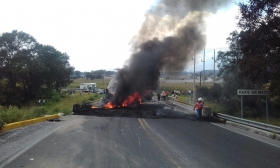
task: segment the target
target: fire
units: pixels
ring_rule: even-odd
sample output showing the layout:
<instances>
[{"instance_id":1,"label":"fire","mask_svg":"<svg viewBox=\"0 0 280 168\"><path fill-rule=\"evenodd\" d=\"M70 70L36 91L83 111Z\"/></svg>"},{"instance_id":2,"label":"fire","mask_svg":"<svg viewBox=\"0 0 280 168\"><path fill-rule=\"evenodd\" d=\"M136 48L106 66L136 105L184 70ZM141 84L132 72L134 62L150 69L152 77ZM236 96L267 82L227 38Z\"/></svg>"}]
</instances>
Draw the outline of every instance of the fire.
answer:
<instances>
[{"instance_id":1,"label":"fire","mask_svg":"<svg viewBox=\"0 0 280 168\"><path fill-rule=\"evenodd\" d=\"M90 108L99 108L97 106L93 106Z\"/></svg>"},{"instance_id":2,"label":"fire","mask_svg":"<svg viewBox=\"0 0 280 168\"><path fill-rule=\"evenodd\" d=\"M140 97L139 93L135 92L134 94L130 96L124 101L123 100L122 107L127 107L129 105L134 103L138 101L141 105L142 104L141 95ZM117 108L115 107L119 107L121 106L116 106L118 105L111 103L113 102L108 102L104 107L108 109Z\"/></svg>"},{"instance_id":3,"label":"fire","mask_svg":"<svg viewBox=\"0 0 280 168\"><path fill-rule=\"evenodd\" d=\"M112 109L110 108L115 108L117 106L111 102L109 102L103 107L107 108Z\"/></svg>"},{"instance_id":4,"label":"fire","mask_svg":"<svg viewBox=\"0 0 280 168\"><path fill-rule=\"evenodd\" d=\"M140 97L139 93L135 92L135 93L127 98L122 104L123 107L129 106L128 105L133 103L137 101L141 102L139 103L142 104L141 95Z\"/></svg>"}]
</instances>

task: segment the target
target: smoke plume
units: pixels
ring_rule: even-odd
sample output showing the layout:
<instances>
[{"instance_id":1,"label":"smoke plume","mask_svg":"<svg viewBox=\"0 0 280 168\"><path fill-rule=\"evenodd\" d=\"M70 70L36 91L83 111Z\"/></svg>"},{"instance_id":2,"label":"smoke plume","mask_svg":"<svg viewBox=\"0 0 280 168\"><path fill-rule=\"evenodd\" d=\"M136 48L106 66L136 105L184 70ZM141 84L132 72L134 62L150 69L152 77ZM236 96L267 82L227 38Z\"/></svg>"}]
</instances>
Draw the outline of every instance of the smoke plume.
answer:
<instances>
[{"instance_id":1,"label":"smoke plume","mask_svg":"<svg viewBox=\"0 0 280 168\"><path fill-rule=\"evenodd\" d=\"M115 95L113 102L118 105L122 103L128 96L136 92L140 93L141 96L148 90L153 90L157 88L159 83L160 70L171 71L181 71L185 69L187 65L187 63L191 61L194 55L194 51L198 52L205 48L206 40L205 29L206 31L205 19L209 13L214 13L220 8L227 4L231 0L159 0L159 2L146 13L146 19L143 24L137 35L134 36L131 41L132 49L133 53L127 63L122 69L120 69L116 77L118 82Z\"/></svg>"}]
</instances>

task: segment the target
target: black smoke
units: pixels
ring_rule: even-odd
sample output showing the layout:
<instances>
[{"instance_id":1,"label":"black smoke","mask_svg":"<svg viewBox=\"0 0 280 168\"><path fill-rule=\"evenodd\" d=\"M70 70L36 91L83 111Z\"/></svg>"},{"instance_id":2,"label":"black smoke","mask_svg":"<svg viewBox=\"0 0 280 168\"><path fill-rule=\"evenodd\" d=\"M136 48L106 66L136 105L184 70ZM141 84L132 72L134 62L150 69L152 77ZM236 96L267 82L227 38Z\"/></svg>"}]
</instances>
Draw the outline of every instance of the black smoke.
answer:
<instances>
[{"instance_id":1,"label":"black smoke","mask_svg":"<svg viewBox=\"0 0 280 168\"><path fill-rule=\"evenodd\" d=\"M157 88L159 84L160 70L173 71L181 71L185 69L187 65L187 63L191 61L194 55L194 51L198 52L205 48L206 42L205 27L205 19L210 12L214 12L221 7L229 2L229 0L160 0L158 4L150 9L146 14L146 19L138 33L131 41L133 53L125 66L118 72L117 77L118 83L113 103L119 105L129 96L136 92L140 93L141 96L148 90L153 90Z\"/></svg>"}]
</instances>

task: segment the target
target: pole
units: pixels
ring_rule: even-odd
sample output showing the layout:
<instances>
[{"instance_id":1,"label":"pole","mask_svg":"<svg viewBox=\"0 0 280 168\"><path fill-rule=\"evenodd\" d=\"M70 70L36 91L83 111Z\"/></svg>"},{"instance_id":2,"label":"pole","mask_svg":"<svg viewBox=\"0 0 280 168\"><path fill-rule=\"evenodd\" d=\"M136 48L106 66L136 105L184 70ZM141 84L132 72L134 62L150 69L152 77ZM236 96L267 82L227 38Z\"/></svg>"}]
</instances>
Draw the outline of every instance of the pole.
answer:
<instances>
[{"instance_id":1,"label":"pole","mask_svg":"<svg viewBox=\"0 0 280 168\"><path fill-rule=\"evenodd\" d=\"M195 49L194 51L194 59L193 57L194 63L194 74L193 78L194 76L193 87L193 101L195 102L196 97L195 99L196 95L195 94L195 77L196 79L195 72Z\"/></svg>"},{"instance_id":2,"label":"pole","mask_svg":"<svg viewBox=\"0 0 280 168\"><path fill-rule=\"evenodd\" d=\"M205 50L204 48L204 52L203 65L203 84L205 87Z\"/></svg>"},{"instance_id":3,"label":"pole","mask_svg":"<svg viewBox=\"0 0 280 168\"><path fill-rule=\"evenodd\" d=\"M105 69L103 72L103 88L104 86L103 95L104 100L105 99L105 95L106 87L104 83L105 73Z\"/></svg>"},{"instance_id":4,"label":"pole","mask_svg":"<svg viewBox=\"0 0 280 168\"><path fill-rule=\"evenodd\" d=\"M241 118L243 118L243 95L241 95Z\"/></svg>"},{"instance_id":5,"label":"pole","mask_svg":"<svg viewBox=\"0 0 280 168\"><path fill-rule=\"evenodd\" d=\"M205 83L204 84L205 74L205 48L204 50L204 54L203 61L201 58L201 62L203 62L203 86Z\"/></svg>"},{"instance_id":6,"label":"pole","mask_svg":"<svg viewBox=\"0 0 280 168\"><path fill-rule=\"evenodd\" d=\"M201 71L200 73L200 88L201 86Z\"/></svg>"},{"instance_id":7,"label":"pole","mask_svg":"<svg viewBox=\"0 0 280 168\"><path fill-rule=\"evenodd\" d=\"M213 56L214 62L214 73L213 82L213 86L215 86L215 48L214 51L214 58Z\"/></svg>"},{"instance_id":8,"label":"pole","mask_svg":"<svg viewBox=\"0 0 280 168\"><path fill-rule=\"evenodd\" d=\"M268 124L268 99L266 95L266 118Z\"/></svg>"}]
</instances>

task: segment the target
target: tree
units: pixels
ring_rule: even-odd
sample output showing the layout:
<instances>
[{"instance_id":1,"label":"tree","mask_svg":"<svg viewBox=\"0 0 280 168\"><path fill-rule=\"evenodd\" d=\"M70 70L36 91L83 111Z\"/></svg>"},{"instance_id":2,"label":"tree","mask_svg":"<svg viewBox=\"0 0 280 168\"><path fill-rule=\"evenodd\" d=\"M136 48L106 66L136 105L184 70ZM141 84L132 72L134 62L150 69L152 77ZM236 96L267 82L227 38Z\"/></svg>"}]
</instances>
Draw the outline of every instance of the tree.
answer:
<instances>
[{"instance_id":1,"label":"tree","mask_svg":"<svg viewBox=\"0 0 280 168\"><path fill-rule=\"evenodd\" d=\"M73 74L74 68L70 66L69 61L68 63L69 57L66 53L62 53L58 51L53 47L48 45L44 46L45 45L38 45L38 58L37 56L38 61L42 67L41 71L42 73L41 80L42 78L48 89L54 89L59 90L64 87L69 85L71 82L70 76Z\"/></svg>"},{"instance_id":2,"label":"tree","mask_svg":"<svg viewBox=\"0 0 280 168\"><path fill-rule=\"evenodd\" d=\"M81 75L81 71L75 70L77 71L74 71L73 75L77 78L79 78Z\"/></svg>"},{"instance_id":3,"label":"tree","mask_svg":"<svg viewBox=\"0 0 280 168\"><path fill-rule=\"evenodd\" d=\"M33 59L34 59L34 55L33 51L37 44L36 40L30 35L23 32L19 32L15 30L10 33L3 33L0 39L0 75L2 79L5 79L5 85L7 86L3 94L6 96L3 103L6 104L19 104L18 102L24 100L24 94L20 94L24 91L24 86L18 84L27 79L24 76L24 72L27 67L28 62Z\"/></svg>"},{"instance_id":4,"label":"tree","mask_svg":"<svg viewBox=\"0 0 280 168\"><path fill-rule=\"evenodd\" d=\"M242 53L243 54L238 66L240 70L240 77L245 78L255 83L262 84L267 84L270 90L273 95L280 95L280 46L279 48L280 40L280 0L249 0L249 4L240 3L239 5L241 14L239 18L238 26L242 30L239 34L239 38L238 42L239 48Z\"/></svg>"},{"instance_id":5,"label":"tree","mask_svg":"<svg viewBox=\"0 0 280 168\"><path fill-rule=\"evenodd\" d=\"M20 106L22 102L27 101L33 98L49 94L51 90L55 89L58 90L70 84L70 76L73 72L74 68L70 66L69 61L68 63L69 57L66 53L61 53L51 46L46 46L38 44L36 40L31 35L14 30L12 33L3 33L0 37L0 83L1 89L0 93L1 105L16 105Z\"/></svg>"}]
</instances>

